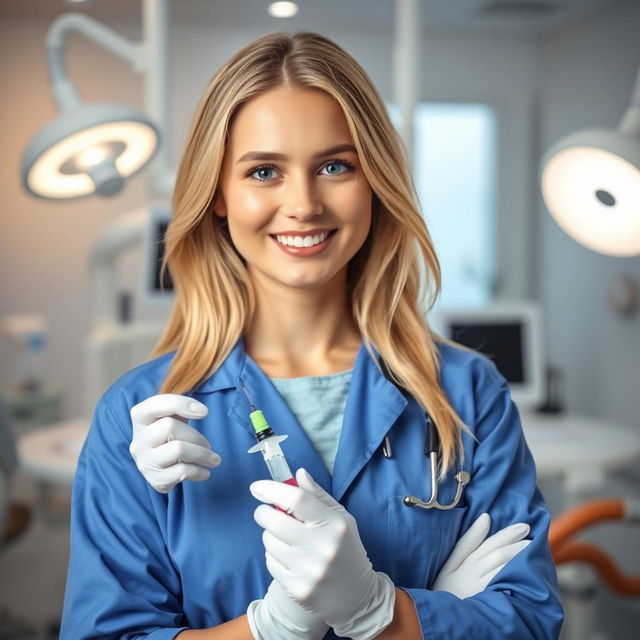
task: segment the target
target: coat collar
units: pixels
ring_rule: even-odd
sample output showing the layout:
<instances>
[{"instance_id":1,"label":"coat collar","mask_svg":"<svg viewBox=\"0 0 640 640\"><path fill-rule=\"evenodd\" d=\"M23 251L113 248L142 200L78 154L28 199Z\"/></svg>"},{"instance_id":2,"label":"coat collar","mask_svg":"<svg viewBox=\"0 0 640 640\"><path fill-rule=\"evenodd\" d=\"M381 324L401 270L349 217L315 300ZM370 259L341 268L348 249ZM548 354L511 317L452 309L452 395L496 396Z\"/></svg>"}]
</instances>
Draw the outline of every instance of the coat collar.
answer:
<instances>
[{"instance_id":1,"label":"coat collar","mask_svg":"<svg viewBox=\"0 0 640 640\"><path fill-rule=\"evenodd\" d=\"M303 466L320 485L339 501L358 474L378 449L386 435L407 405L407 400L397 387L382 374L363 342L357 354L347 398L341 432L332 477L305 432L269 379L244 349L244 340L240 338L221 366L194 391L198 393L207 393L228 389L235 389L228 414L235 423L253 435L253 429L249 420L249 407L239 381L241 377L247 387L255 405L265 411L265 416L277 433L288 434L288 439L281 445L293 471ZM377 350L371 347L375 358L379 357Z\"/></svg>"},{"instance_id":2,"label":"coat collar","mask_svg":"<svg viewBox=\"0 0 640 640\"><path fill-rule=\"evenodd\" d=\"M370 355L363 342L355 362L352 378L348 393L343 422L332 478L332 494L336 500L340 500L358 474L380 447L384 438L407 405L407 400L398 388L384 376ZM379 358L378 351L372 348L375 359Z\"/></svg>"},{"instance_id":3,"label":"coat collar","mask_svg":"<svg viewBox=\"0 0 640 640\"><path fill-rule=\"evenodd\" d=\"M244 341L240 337L220 367L194 389L194 393L209 393L231 388L236 388L238 384L238 378L244 366L247 355L244 348Z\"/></svg>"}]
</instances>

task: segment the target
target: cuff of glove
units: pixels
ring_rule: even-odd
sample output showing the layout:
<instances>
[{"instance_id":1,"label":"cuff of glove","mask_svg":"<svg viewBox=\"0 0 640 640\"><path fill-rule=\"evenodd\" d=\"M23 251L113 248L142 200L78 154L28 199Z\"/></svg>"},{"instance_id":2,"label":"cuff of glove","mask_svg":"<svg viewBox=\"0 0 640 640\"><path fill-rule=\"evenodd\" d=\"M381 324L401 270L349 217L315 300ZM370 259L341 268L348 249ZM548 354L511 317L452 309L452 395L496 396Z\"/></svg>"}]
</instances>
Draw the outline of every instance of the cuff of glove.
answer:
<instances>
[{"instance_id":1,"label":"cuff of glove","mask_svg":"<svg viewBox=\"0 0 640 640\"><path fill-rule=\"evenodd\" d=\"M383 631L393 621L396 594L395 586L391 579L383 572L376 572L376 580L364 608L350 621L344 624L334 626L334 630L338 636L351 638L353 640L370 640Z\"/></svg>"},{"instance_id":2,"label":"cuff of glove","mask_svg":"<svg viewBox=\"0 0 640 640\"><path fill-rule=\"evenodd\" d=\"M284 616L281 622L261 599L252 601L249 605L246 612L249 626L255 640L310 640L323 638L329 626L320 620L303 624L288 616Z\"/></svg>"}]
</instances>

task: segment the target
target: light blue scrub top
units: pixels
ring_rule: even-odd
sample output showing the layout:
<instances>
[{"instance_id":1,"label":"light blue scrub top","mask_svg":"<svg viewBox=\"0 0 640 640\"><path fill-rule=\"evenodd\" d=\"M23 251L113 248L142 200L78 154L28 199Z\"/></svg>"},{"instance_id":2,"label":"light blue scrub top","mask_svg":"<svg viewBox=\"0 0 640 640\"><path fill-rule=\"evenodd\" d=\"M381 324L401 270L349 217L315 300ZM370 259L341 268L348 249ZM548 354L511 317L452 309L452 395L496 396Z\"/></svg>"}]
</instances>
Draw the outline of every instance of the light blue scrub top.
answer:
<instances>
[{"instance_id":1,"label":"light blue scrub top","mask_svg":"<svg viewBox=\"0 0 640 640\"><path fill-rule=\"evenodd\" d=\"M332 473L342 425L348 390L353 370L321 376L310 376L291 378L282 378L268 377L283 398L323 461L328 470ZM278 432L277 424L272 424L273 429Z\"/></svg>"},{"instance_id":2,"label":"light blue scrub top","mask_svg":"<svg viewBox=\"0 0 640 640\"><path fill-rule=\"evenodd\" d=\"M441 344L441 383L456 410L478 439L463 433L464 467L472 476L459 507L448 511L404 507L405 495L429 496L429 460L425 455L425 413L382 375L362 343L353 370L333 474L329 473L312 444L271 382L246 352L240 339L221 367L190 394L210 408L206 418L189 422L203 433L223 460L205 482L186 481L165 495L155 491L138 471L128 449L131 439L130 408L157 392L173 355L167 354L132 370L115 382L99 401L77 467L72 496L71 545L60 638L64 640L103 639L172 639L183 629L212 627L244 614L250 601L263 597L272 578L265 567L262 531L252 517L258 503L247 490L252 481L268 477L262 457L246 453L255 442L248 416L248 404L237 380L241 376L256 404L287 438L282 446L293 470L303 467L355 517L362 540L375 570L383 571L413 599L424 637L430 640L556 639L562 622L555 569L548 546L549 513L536 484L536 472L507 383L491 361L484 356ZM492 516L491 533L518 521L530 524L532 543L501 570L482 593L462 600L447 592L435 592L428 589L459 538L485 510ZM439 486L441 503L448 503L455 493L455 468ZM380 448L385 435L389 435L394 457L385 459ZM325 638L336 638L331 629Z\"/></svg>"}]
</instances>

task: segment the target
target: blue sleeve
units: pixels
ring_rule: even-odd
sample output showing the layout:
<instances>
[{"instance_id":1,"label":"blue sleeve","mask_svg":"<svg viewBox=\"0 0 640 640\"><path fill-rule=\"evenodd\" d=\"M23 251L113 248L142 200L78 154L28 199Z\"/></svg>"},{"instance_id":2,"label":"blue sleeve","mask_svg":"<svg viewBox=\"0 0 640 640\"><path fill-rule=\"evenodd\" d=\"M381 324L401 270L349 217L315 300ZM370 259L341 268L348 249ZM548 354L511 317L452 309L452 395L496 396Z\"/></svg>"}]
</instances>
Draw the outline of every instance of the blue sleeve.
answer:
<instances>
[{"instance_id":1,"label":"blue sleeve","mask_svg":"<svg viewBox=\"0 0 640 640\"><path fill-rule=\"evenodd\" d=\"M465 531L481 513L488 512L492 520L490 535L516 522L529 523L531 544L517 555L493 578L484 591L464 600L450 593L418 589L404 589L414 601L424 638L430 640L452 640L473 638L477 640L554 640L558 638L563 618L563 613L559 598L556 572L548 544L549 513L543 498L536 485L535 465L525 440L518 411L512 400L507 383L491 362L484 388L491 387L477 402L478 410L474 430L478 441L471 466L471 481L466 490L467 509L463 525Z\"/></svg>"},{"instance_id":2,"label":"blue sleeve","mask_svg":"<svg viewBox=\"0 0 640 640\"><path fill-rule=\"evenodd\" d=\"M171 640L182 630L186 629L181 608L181 582L165 546L162 528L163 494L151 495L129 452L130 437L123 430L124 419L119 420L104 396L97 405L90 428L79 459L72 490L70 553L60 635L60 640L85 640L99 638L103 640Z\"/></svg>"}]
</instances>

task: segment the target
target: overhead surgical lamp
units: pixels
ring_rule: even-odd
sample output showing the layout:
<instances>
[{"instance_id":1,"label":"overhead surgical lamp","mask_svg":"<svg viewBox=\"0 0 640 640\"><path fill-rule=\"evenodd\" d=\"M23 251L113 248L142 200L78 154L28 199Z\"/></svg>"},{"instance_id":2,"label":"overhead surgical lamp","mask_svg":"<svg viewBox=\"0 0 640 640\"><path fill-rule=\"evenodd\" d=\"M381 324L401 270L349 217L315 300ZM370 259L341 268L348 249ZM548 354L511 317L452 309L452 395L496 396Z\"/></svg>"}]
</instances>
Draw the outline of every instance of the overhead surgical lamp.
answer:
<instances>
[{"instance_id":1,"label":"overhead surgical lamp","mask_svg":"<svg viewBox=\"0 0 640 640\"><path fill-rule=\"evenodd\" d=\"M625 113L617 129L587 129L573 133L554 144L546 153L541 164L541 186L545 203L550 213L562 229L575 240L590 249L608 255L622 257L640 255L640 76L639 72L631 104Z\"/></svg>"},{"instance_id":2,"label":"overhead surgical lamp","mask_svg":"<svg viewBox=\"0 0 640 640\"><path fill-rule=\"evenodd\" d=\"M147 165L158 149L160 134L158 126L135 108L123 104L103 103L86 104L82 101L74 85L67 77L64 61L64 42L70 31L78 31L130 62L138 72L148 71L152 61L151 51L140 44L130 42L84 14L69 13L60 17L52 24L47 37L47 53L49 76L54 98L61 112L57 118L39 131L30 142L22 157L22 175L25 188L35 196L48 199L69 199L92 195L109 196L119 192L127 179ZM166 29L166 10L163 3L147 2L149 12L156 9L155 22L161 21L157 31L161 36ZM155 52L162 47L156 45Z\"/></svg>"}]
</instances>

